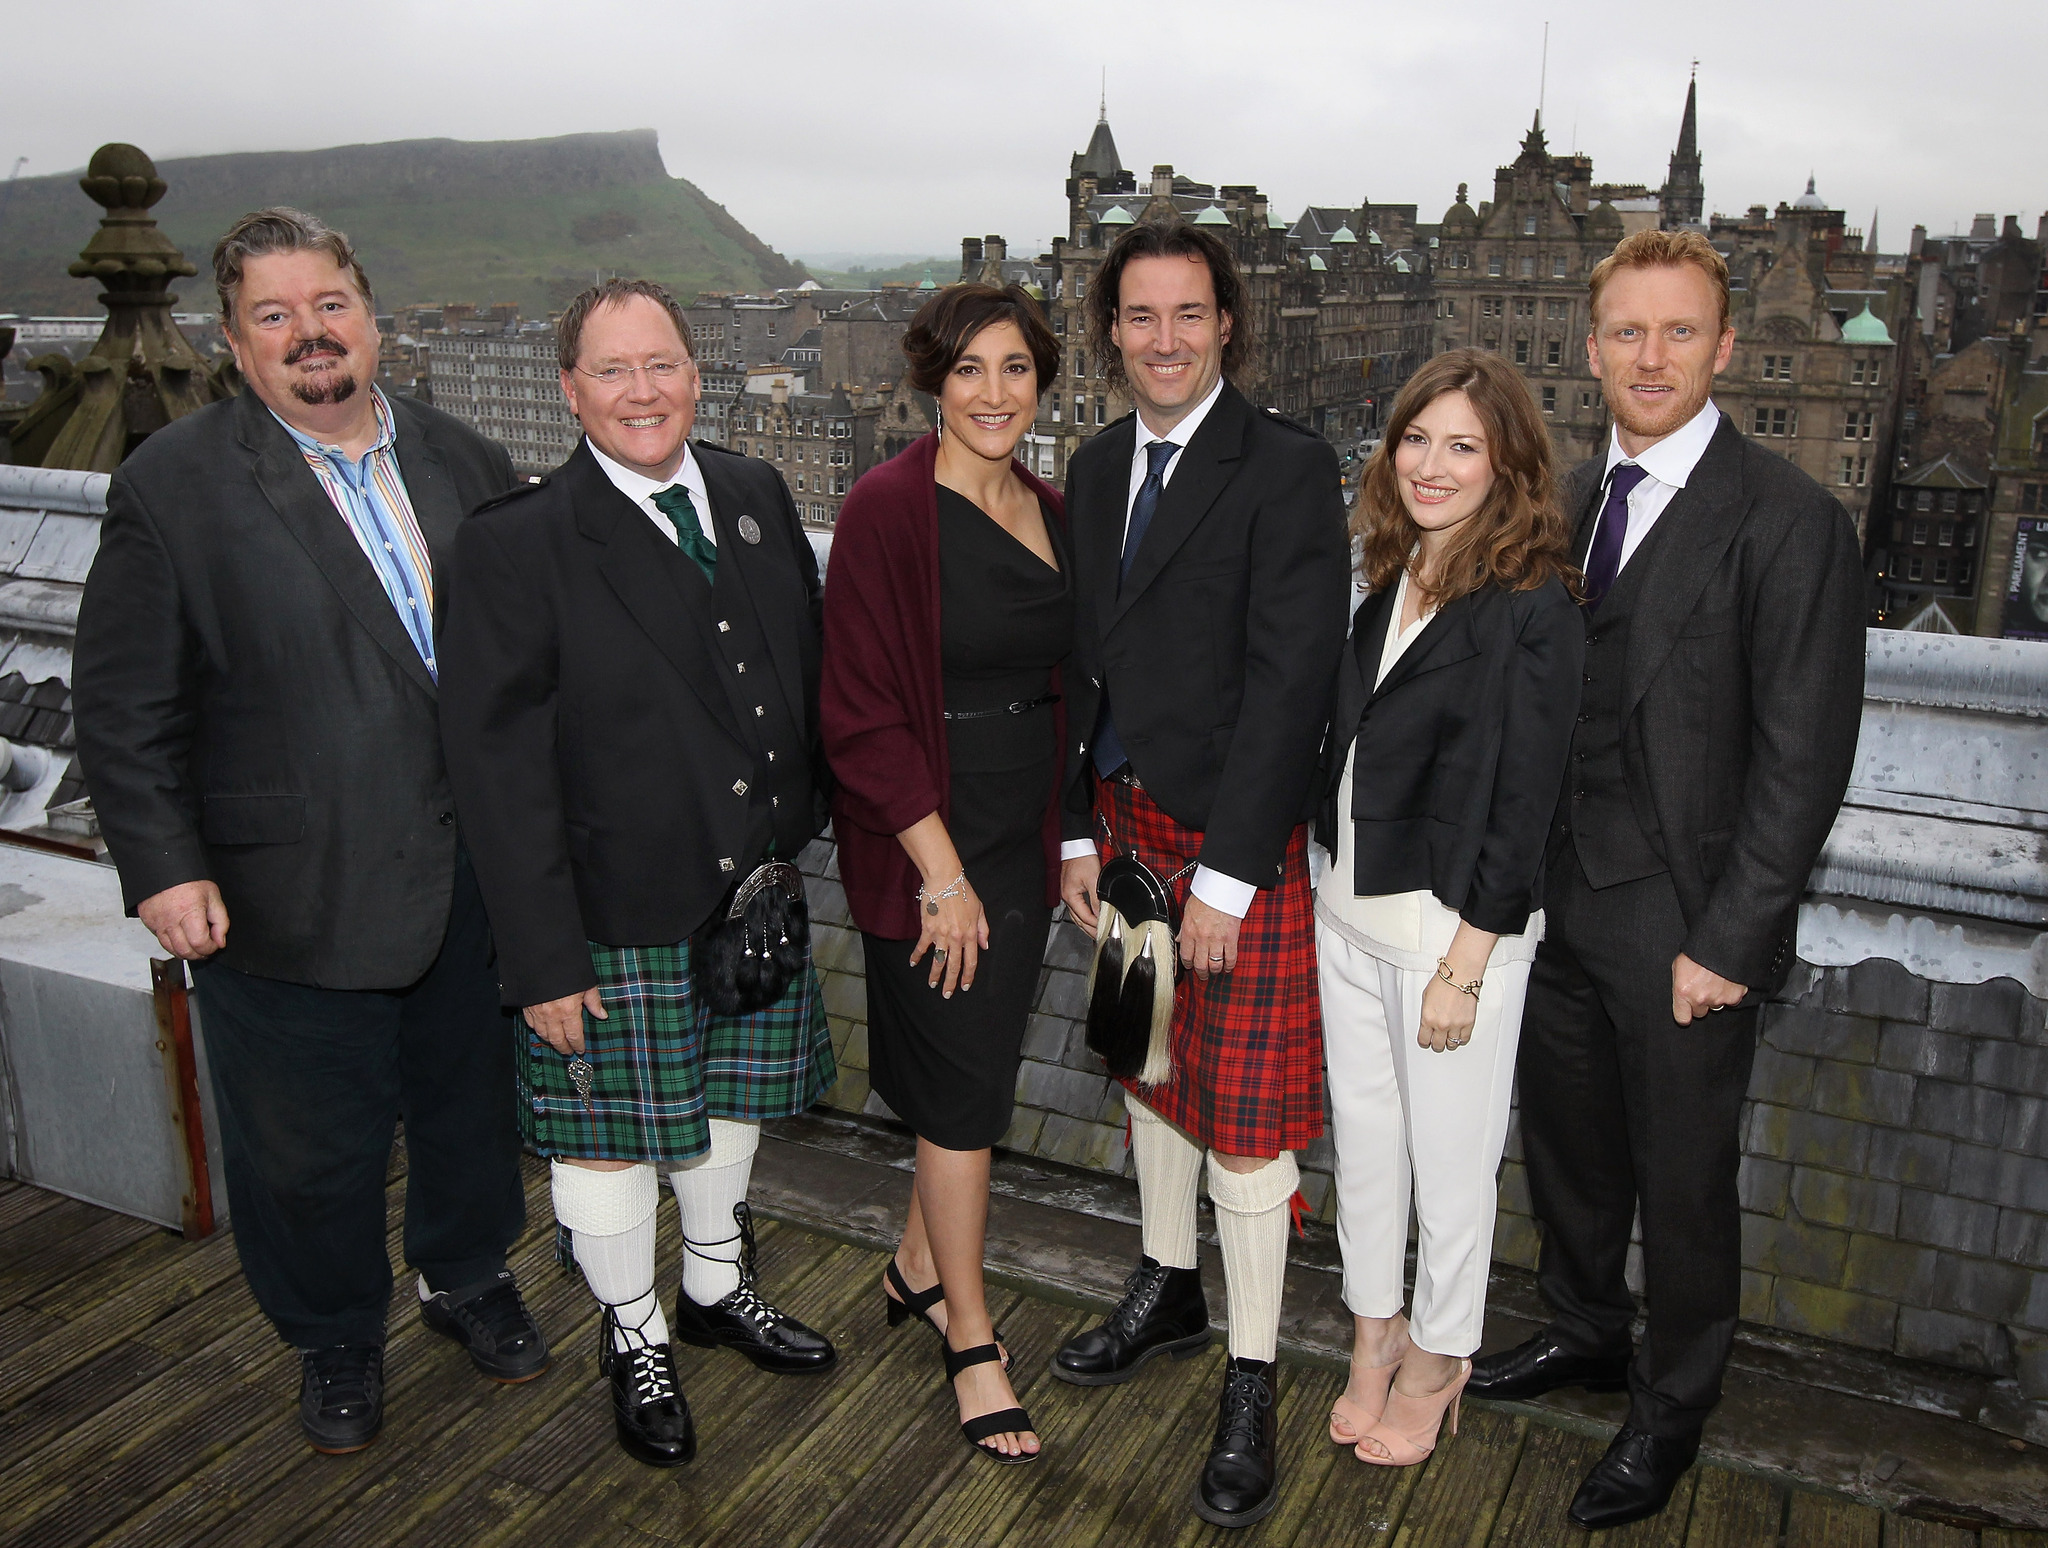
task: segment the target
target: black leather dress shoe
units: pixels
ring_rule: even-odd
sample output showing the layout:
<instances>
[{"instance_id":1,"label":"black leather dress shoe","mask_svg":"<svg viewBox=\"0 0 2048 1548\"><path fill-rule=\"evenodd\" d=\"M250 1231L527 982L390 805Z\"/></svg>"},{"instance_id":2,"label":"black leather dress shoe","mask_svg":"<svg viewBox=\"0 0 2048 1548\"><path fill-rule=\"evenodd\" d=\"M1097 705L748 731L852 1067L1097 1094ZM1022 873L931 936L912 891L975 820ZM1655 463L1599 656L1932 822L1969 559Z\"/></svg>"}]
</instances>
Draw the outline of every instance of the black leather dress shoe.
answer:
<instances>
[{"instance_id":1,"label":"black leather dress shoe","mask_svg":"<svg viewBox=\"0 0 2048 1548\"><path fill-rule=\"evenodd\" d=\"M351 1344L302 1351L301 1426L310 1444L319 1453L338 1455L358 1451L369 1445L381 1426L383 1397L382 1363L384 1350L382 1344Z\"/></svg>"},{"instance_id":2,"label":"black leather dress shoe","mask_svg":"<svg viewBox=\"0 0 2048 1548\"><path fill-rule=\"evenodd\" d=\"M758 1293L755 1240L749 1206L743 1201L733 1207L740 1245L738 1288L711 1306L698 1305L683 1288L678 1291L672 1336L695 1347L727 1347L745 1356L761 1369L780 1374L802 1374L826 1371L836 1363L836 1349L825 1336L764 1300Z\"/></svg>"},{"instance_id":3,"label":"black leather dress shoe","mask_svg":"<svg viewBox=\"0 0 2048 1548\"><path fill-rule=\"evenodd\" d=\"M509 1268L482 1283L459 1291L436 1293L421 1304L421 1317L426 1326L465 1346L476 1368L488 1378L505 1383L519 1383L539 1376L546 1368L551 1357L543 1334L519 1295Z\"/></svg>"},{"instance_id":4,"label":"black leather dress shoe","mask_svg":"<svg viewBox=\"0 0 2048 1548\"><path fill-rule=\"evenodd\" d=\"M1697 1458L1698 1436L1682 1438L1658 1437L1625 1425L1577 1491L1568 1512L1572 1522L1589 1530L1616 1527L1657 1514L1665 1507L1679 1479Z\"/></svg>"},{"instance_id":5,"label":"black leather dress shoe","mask_svg":"<svg viewBox=\"0 0 2048 1548\"><path fill-rule=\"evenodd\" d=\"M1191 1356L1207 1346L1211 1336L1199 1269L1164 1267L1147 1255L1125 1280L1125 1296L1100 1325L1074 1336L1052 1356L1051 1374L1067 1382L1087 1386L1115 1384L1130 1379L1148 1359L1168 1351L1177 1359Z\"/></svg>"},{"instance_id":6,"label":"black leather dress shoe","mask_svg":"<svg viewBox=\"0 0 2048 1548\"><path fill-rule=\"evenodd\" d=\"M1244 1527L1263 1519L1277 1503L1276 1422L1273 1382L1277 1370L1273 1363L1233 1357L1227 1361L1217 1429L1196 1490L1194 1509L1202 1519L1222 1527Z\"/></svg>"},{"instance_id":7,"label":"black leather dress shoe","mask_svg":"<svg viewBox=\"0 0 2048 1548\"><path fill-rule=\"evenodd\" d=\"M1476 1359L1464 1395L1494 1401L1525 1400L1564 1386L1577 1386L1597 1392L1624 1390L1633 1352L1626 1350L1599 1356L1584 1356L1565 1349L1546 1329L1511 1349Z\"/></svg>"},{"instance_id":8,"label":"black leather dress shoe","mask_svg":"<svg viewBox=\"0 0 2048 1548\"><path fill-rule=\"evenodd\" d=\"M690 1463L696 1454L696 1439L692 1417L677 1380L672 1349L668 1343L643 1343L626 1350L616 1349L614 1335L618 1322L609 1306L600 1321L599 1370L610 1379L617 1437L623 1450L637 1460L655 1467L672 1467Z\"/></svg>"}]
</instances>

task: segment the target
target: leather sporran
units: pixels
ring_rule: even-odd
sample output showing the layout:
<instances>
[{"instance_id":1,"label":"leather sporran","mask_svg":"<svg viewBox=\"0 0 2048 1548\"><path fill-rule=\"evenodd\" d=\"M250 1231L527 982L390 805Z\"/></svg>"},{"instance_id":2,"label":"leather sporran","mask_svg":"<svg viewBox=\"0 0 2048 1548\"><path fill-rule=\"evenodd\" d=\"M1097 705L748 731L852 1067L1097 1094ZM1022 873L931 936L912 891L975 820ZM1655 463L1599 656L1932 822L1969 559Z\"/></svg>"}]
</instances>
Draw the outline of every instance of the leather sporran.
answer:
<instances>
[{"instance_id":1,"label":"leather sporran","mask_svg":"<svg viewBox=\"0 0 2048 1548\"><path fill-rule=\"evenodd\" d=\"M787 862L764 863L736 885L729 901L691 941L692 987L714 1014L725 1017L751 1015L780 1001L809 958L810 924L801 874Z\"/></svg>"},{"instance_id":2,"label":"leather sporran","mask_svg":"<svg viewBox=\"0 0 2048 1548\"><path fill-rule=\"evenodd\" d=\"M1170 889L1157 873L1133 855L1120 854L1102 866L1096 886L1098 919L1097 940L1086 987L1086 1042L1115 1076L1145 1085L1157 1086L1171 1080L1170 1036L1177 965L1173 900Z\"/></svg>"}]
</instances>

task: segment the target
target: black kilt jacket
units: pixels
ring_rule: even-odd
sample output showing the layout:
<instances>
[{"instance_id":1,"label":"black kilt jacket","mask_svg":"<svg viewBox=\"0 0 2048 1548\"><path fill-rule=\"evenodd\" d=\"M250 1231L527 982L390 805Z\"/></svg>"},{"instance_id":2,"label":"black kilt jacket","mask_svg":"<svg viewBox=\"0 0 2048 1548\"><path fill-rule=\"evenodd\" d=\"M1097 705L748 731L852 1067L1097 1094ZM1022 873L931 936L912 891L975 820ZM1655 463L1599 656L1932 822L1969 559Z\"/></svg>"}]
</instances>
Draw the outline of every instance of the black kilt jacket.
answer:
<instances>
[{"instance_id":1,"label":"black kilt jacket","mask_svg":"<svg viewBox=\"0 0 2048 1548\"><path fill-rule=\"evenodd\" d=\"M443 736L460 816L493 925L505 1003L527 1007L596 985L589 945L672 946L703 927L735 881L760 861L781 818L771 820L753 732L739 722L714 610L682 583L678 568L690 564L606 475L585 443L551 476L484 508L462 527L452 556L447 628L441 646ZM748 663L750 686L767 676L803 735L813 775L802 831L813 835L825 822L817 717L822 592L815 557L783 480L765 463L693 442L713 507L720 570L736 565L770 659ZM739 537L741 518L752 517L759 542Z\"/></svg>"}]
</instances>

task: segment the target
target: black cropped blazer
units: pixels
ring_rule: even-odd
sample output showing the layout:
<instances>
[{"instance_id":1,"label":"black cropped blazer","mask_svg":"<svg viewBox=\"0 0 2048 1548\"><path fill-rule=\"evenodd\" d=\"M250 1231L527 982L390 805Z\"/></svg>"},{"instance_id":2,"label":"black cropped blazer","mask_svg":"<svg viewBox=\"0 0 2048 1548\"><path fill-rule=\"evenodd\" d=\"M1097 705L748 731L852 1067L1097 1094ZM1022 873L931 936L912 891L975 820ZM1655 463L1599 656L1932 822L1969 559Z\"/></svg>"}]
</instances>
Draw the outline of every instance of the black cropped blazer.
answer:
<instances>
[{"instance_id":1,"label":"black cropped blazer","mask_svg":"<svg viewBox=\"0 0 2048 1548\"><path fill-rule=\"evenodd\" d=\"M1429 621L1376 690L1373 685L1398 587L1388 587L1360 604L1340 667L1335 709L1321 756L1318 837L1334 854L1339 790L1346 759L1355 744L1352 809L1355 843L1354 890L1361 897L1426 890L1476 928L1500 935L1520 934L1540 902L1543 859L1579 707L1585 646L1582 609L1555 578L1529 591L1483 588L1446 605Z\"/></svg>"}]
</instances>

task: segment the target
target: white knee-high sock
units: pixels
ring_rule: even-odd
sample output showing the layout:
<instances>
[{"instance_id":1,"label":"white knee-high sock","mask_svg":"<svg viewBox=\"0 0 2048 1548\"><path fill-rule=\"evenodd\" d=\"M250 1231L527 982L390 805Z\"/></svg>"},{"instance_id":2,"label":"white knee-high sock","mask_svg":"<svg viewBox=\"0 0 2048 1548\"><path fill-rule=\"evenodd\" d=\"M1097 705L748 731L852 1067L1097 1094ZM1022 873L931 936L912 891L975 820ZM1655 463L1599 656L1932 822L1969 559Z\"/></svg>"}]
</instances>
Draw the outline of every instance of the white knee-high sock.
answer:
<instances>
[{"instance_id":1,"label":"white knee-high sock","mask_svg":"<svg viewBox=\"0 0 2048 1548\"><path fill-rule=\"evenodd\" d=\"M613 1340L619 1349L669 1342L669 1331L655 1291L655 1215L659 1198L657 1174L651 1165L636 1165L625 1170L600 1171L556 1160L551 1167L553 1207L558 1222L570 1229L576 1262L597 1299L614 1309L618 1326Z\"/></svg>"},{"instance_id":2,"label":"white knee-high sock","mask_svg":"<svg viewBox=\"0 0 2048 1548\"><path fill-rule=\"evenodd\" d=\"M1141 1196L1141 1239L1144 1253L1162 1265L1185 1269L1197 1266L1196 1216L1198 1183L1204 1148L1126 1091L1125 1103L1130 1119L1132 1152Z\"/></svg>"},{"instance_id":3,"label":"white knee-high sock","mask_svg":"<svg viewBox=\"0 0 2048 1548\"><path fill-rule=\"evenodd\" d=\"M667 1173L679 1207L685 1245L682 1272L682 1291L700 1306L712 1306L739 1287L740 1240L734 1210L746 1197L760 1130L759 1123L709 1118L710 1146L704 1155Z\"/></svg>"},{"instance_id":4,"label":"white knee-high sock","mask_svg":"<svg viewBox=\"0 0 2048 1548\"><path fill-rule=\"evenodd\" d=\"M1292 1153L1285 1153L1255 1172L1239 1173L1224 1169L1212 1153L1208 1161L1209 1194L1215 1207L1227 1289L1229 1351L1233 1357L1271 1362L1275 1357L1286 1260L1286 1236L1289 1225L1288 1202L1298 1187L1299 1175Z\"/></svg>"}]
</instances>

